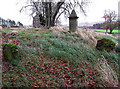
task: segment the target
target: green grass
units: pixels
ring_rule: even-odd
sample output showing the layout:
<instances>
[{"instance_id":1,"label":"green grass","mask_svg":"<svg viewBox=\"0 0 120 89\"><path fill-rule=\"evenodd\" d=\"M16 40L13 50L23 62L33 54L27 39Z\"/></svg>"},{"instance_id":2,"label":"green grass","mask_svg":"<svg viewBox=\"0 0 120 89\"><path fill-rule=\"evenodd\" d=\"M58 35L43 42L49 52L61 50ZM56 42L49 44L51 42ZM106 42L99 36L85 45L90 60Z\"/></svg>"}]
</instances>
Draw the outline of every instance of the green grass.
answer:
<instances>
[{"instance_id":1,"label":"green grass","mask_svg":"<svg viewBox=\"0 0 120 89\"><path fill-rule=\"evenodd\" d=\"M107 86L107 84L101 77L101 73L99 69L97 68L99 62L104 60L103 59L102 54L105 58L105 60L109 61L109 65L110 65L112 69L118 73L117 68L118 70L118 65L117 63L119 58L117 54L111 53L106 52L106 51L102 52L98 51L90 42L90 41L74 34L66 33L67 34L61 33L61 36L53 34L51 31L37 31L39 32L32 30L33 31L26 30L26 31L18 33L16 33L20 35L14 37L9 36L3 39L3 41L6 40L12 40L13 43L17 44L21 60L17 66L13 66L13 68L5 69L3 71L3 77L2 81L4 87L14 87L12 86L19 87L33 87L37 86L46 87L65 87L69 85L73 87L90 87L94 86L97 87L102 86ZM3 62L3 64L7 67L9 64L9 62Z\"/></svg>"},{"instance_id":2,"label":"green grass","mask_svg":"<svg viewBox=\"0 0 120 89\"><path fill-rule=\"evenodd\" d=\"M3 29L0 31L4 31L8 33L8 32L12 32L14 30L8 29Z\"/></svg>"},{"instance_id":3,"label":"green grass","mask_svg":"<svg viewBox=\"0 0 120 89\"><path fill-rule=\"evenodd\" d=\"M90 29L92 30L104 32L106 32L106 30L100 29ZM112 33L120 33L120 30L113 30ZM107 32L110 32L110 30L107 30Z\"/></svg>"}]
</instances>

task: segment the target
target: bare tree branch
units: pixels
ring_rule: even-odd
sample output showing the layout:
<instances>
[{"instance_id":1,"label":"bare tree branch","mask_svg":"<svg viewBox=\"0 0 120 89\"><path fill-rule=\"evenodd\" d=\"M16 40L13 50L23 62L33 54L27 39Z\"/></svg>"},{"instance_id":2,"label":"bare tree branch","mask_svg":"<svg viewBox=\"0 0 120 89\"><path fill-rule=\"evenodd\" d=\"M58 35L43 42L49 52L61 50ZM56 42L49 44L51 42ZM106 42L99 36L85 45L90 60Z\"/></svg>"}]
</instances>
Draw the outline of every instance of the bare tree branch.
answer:
<instances>
[{"instance_id":1,"label":"bare tree branch","mask_svg":"<svg viewBox=\"0 0 120 89\"><path fill-rule=\"evenodd\" d=\"M34 5L26 5L28 6L23 6L20 10L21 13L23 10L23 9L27 9L25 8L30 7Z\"/></svg>"},{"instance_id":2,"label":"bare tree branch","mask_svg":"<svg viewBox=\"0 0 120 89\"><path fill-rule=\"evenodd\" d=\"M67 17L70 15L71 10L76 9L74 8L78 8L79 11L82 11L82 14L83 12L86 17L85 7L88 5L89 1L88 3L89 0L70 0L65 2L65 0L61 1L63 2L57 1L59 2L55 3L54 0L50 2L45 2L47 0L42 1L44 2L40 2L42 0L27 0L27 5L22 7L20 11L20 12L24 9L29 8L27 7L31 7L30 11L31 10L32 11L30 15L33 15L34 13L38 14L42 14L43 18L46 19L46 23L48 26L47 22L48 23L52 26L54 26L55 22L57 22L57 21L64 12L64 16Z\"/></svg>"}]
</instances>

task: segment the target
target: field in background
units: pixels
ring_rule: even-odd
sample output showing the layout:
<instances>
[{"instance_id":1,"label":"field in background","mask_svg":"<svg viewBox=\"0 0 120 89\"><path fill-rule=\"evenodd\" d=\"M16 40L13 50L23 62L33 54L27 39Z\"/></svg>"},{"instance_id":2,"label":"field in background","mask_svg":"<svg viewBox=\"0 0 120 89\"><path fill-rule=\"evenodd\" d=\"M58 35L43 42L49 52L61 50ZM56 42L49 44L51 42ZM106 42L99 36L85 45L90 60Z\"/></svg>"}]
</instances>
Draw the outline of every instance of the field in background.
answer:
<instances>
[{"instance_id":1,"label":"field in background","mask_svg":"<svg viewBox=\"0 0 120 89\"><path fill-rule=\"evenodd\" d=\"M91 30L103 32L106 32L106 31L107 30L99 29L89 29ZM112 33L120 33L120 30L113 30ZM108 32L110 32L110 30L107 31Z\"/></svg>"}]
</instances>

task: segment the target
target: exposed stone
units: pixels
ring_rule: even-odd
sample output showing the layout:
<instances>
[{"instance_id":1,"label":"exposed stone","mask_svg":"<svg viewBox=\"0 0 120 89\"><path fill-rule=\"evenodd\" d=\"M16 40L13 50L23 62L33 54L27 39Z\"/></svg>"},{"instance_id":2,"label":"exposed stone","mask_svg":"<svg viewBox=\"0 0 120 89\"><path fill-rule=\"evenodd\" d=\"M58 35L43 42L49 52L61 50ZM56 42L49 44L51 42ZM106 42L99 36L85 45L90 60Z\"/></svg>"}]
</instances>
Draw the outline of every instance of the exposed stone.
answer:
<instances>
[{"instance_id":1,"label":"exposed stone","mask_svg":"<svg viewBox=\"0 0 120 89\"><path fill-rule=\"evenodd\" d=\"M33 18L33 27L38 28L44 26L45 26L45 20L44 20L42 15L38 13L36 13L36 14Z\"/></svg>"},{"instance_id":2,"label":"exposed stone","mask_svg":"<svg viewBox=\"0 0 120 89\"><path fill-rule=\"evenodd\" d=\"M33 17L33 27L38 28L40 27L40 21L39 14L37 14L37 15Z\"/></svg>"},{"instance_id":3,"label":"exposed stone","mask_svg":"<svg viewBox=\"0 0 120 89\"><path fill-rule=\"evenodd\" d=\"M20 59L19 60L19 55L17 45L12 43L5 43L7 44L3 44L3 55L4 59L10 62L11 64L16 65L17 65Z\"/></svg>"},{"instance_id":4,"label":"exposed stone","mask_svg":"<svg viewBox=\"0 0 120 89\"><path fill-rule=\"evenodd\" d=\"M111 41L113 40L103 38L103 39L97 41L97 43L96 48L101 51L105 50L109 52L110 51L114 49L116 44L114 43L116 42Z\"/></svg>"}]
</instances>

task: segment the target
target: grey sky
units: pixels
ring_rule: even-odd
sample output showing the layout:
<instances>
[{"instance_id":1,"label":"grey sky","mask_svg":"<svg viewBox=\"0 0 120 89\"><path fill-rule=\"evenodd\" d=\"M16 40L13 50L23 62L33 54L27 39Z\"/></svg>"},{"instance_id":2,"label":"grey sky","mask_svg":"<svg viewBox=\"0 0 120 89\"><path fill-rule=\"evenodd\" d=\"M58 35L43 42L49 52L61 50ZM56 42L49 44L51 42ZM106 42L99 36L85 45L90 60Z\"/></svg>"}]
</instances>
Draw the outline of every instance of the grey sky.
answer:
<instances>
[{"instance_id":1,"label":"grey sky","mask_svg":"<svg viewBox=\"0 0 120 89\"><path fill-rule=\"evenodd\" d=\"M100 21L104 21L105 20L101 17L104 15L104 10L108 9L115 10L117 13L118 11L118 1L120 1L120 0L91 0L91 4L88 6L87 10L87 14L88 16L86 17L81 14L77 16L79 16L78 22L79 20L79 23L92 22ZM8 18L12 20L15 20L16 22L19 21L23 23L25 25L32 25L32 18L30 17L28 12L26 11L22 13L19 12L20 9L24 3L20 3L18 4L16 3L20 0L0 0L0 17L5 18L3 19L8 19ZM63 25L64 24L68 23L68 19L67 22L62 20ZM22 0L23 2L26 0Z\"/></svg>"}]
</instances>

